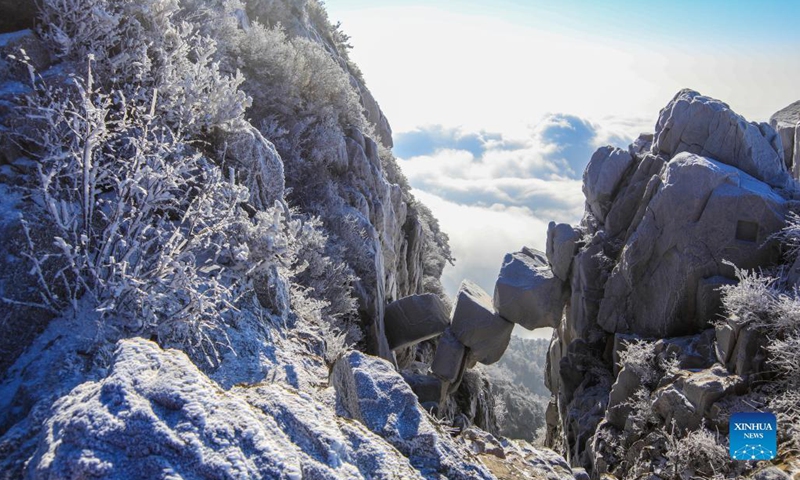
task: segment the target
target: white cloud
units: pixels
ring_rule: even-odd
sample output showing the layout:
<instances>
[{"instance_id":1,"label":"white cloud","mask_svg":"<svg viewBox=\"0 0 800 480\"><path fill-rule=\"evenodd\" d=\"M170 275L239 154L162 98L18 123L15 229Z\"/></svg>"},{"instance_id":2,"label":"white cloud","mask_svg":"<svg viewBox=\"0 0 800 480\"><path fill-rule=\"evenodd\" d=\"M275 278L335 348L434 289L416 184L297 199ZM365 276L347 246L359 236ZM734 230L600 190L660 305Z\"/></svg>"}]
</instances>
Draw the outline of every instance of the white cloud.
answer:
<instances>
[{"instance_id":1,"label":"white cloud","mask_svg":"<svg viewBox=\"0 0 800 480\"><path fill-rule=\"evenodd\" d=\"M397 154L408 153L414 155L400 160L401 167L413 187L456 204L489 208L497 206L524 208L538 218L563 222L576 222L582 214L584 201L581 189L581 177L586 164L597 147L610 141L622 147L632 140L635 130L629 130L637 122L614 122L622 127L616 130L605 129L590 121L573 115L551 114L541 119L525 138L513 139L501 134L483 131L470 132L460 128L447 128L440 126L419 127L413 131L396 134Z\"/></svg>"},{"instance_id":2,"label":"white cloud","mask_svg":"<svg viewBox=\"0 0 800 480\"><path fill-rule=\"evenodd\" d=\"M417 197L430 208L449 237L456 264L445 268L442 280L447 293L454 295L462 279L472 279L491 294L504 256L525 246L544 251L548 222L577 224L583 213L582 173L596 147L610 143L625 147L640 130L652 130L648 122L637 119L606 119L609 129L587 119L565 114L548 114L539 120L524 137L511 138L507 135L484 131L470 131L462 127L450 128L439 125L430 125L395 134L396 152L411 155L398 161ZM517 327L515 334L549 338L551 329L540 329L532 333Z\"/></svg>"}]
</instances>

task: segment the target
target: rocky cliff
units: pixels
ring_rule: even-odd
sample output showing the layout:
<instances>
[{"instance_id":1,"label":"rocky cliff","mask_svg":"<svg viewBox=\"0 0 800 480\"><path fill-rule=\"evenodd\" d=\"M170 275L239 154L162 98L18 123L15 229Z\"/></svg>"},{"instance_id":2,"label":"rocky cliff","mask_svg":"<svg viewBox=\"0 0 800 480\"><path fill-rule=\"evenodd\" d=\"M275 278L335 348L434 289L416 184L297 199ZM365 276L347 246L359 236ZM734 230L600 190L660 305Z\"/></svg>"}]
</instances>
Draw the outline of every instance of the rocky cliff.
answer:
<instances>
[{"instance_id":1,"label":"rocky cliff","mask_svg":"<svg viewBox=\"0 0 800 480\"><path fill-rule=\"evenodd\" d=\"M786 478L798 469L795 446L798 424L782 396L796 391L791 368L785 368L780 342L798 336L800 325L773 306L778 295L786 305L797 305L794 277L786 276L797 252L792 239L797 205L797 185L790 174L794 129L799 119L794 105L774 115L771 125L748 122L722 102L684 89L661 111L654 132L642 135L626 149L604 147L594 153L583 175L586 211L580 225L549 224L546 254L527 250L506 257L494 295L499 314L530 328L554 326L545 380L553 395L547 413L547 444L564 453L571 465L584 467L595 478L742 478L757 465L730 461L727 451L728 418L737 411L774 411L786 422L776 468L756 474L757 478Z\"/></svg>"}]
</instances>

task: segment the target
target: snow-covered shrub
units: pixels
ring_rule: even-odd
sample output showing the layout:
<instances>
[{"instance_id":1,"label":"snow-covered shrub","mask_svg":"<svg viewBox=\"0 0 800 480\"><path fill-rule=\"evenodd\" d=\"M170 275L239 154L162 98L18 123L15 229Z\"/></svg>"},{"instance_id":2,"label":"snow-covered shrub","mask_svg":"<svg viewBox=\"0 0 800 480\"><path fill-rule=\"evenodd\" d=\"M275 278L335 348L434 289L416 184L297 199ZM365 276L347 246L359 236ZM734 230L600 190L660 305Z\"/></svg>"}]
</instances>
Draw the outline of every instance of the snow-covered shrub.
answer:
<instances>
[{"instance_id":1,"label":"snow-covered shrub","mask_svg":"<svg viewBox=\"0 0 800 480\"><path fill-rule=\"evenodd\" d=\"M249 198L249 191L223 175L218 167L189 144L181 131L171 130L156 115L158 89L152 89L148 103L129 99L119 89L106 94L94 86L91 66L85 81L75 77L72 84L56 88L39 87L27 100L25 110L38 135L24 140L35 145L38 174L31 196L41 209L48 230L32 235L28 231L28 257L39 282L41 302L55 313L76 308L86 300L109 321L117 321L116 326L136 333L156 335L162 344L177 346L212 365L225 342L224 323L259 272L287 257L289 263L295 252L290 248L286 221L279 207L250 218L240 205Z\"/></svg>"},{"instance_id":2,"label":"snow-covered shrub","mask_svg":"<svg viewBox=\"0 0 800 480\"><path fill-rule=\"evenodd\" d=\"M662 473L661 478L673 478L677 480L686 480L696 478L737 478L733 476L728 476L733 470L727 447L721 443L719 435L712 432L703 426L701 428L691 431L685 436L680 438L672 432L667 432L666 436L667 446L665 454L667 461L666 471Z\"/></svg>"},{"instance_id":3,"label":"snow-covered shrub","mask_svg":"<svg viewBox=\"0 0 800 480\"><path fill-rule=\"evenodd\" d=\"M240 62L246 78L244 88L253 98L252 117L264 120L264 126L275 120L287 131L285 138L268 138L278 145L282 155L309 159L313 156L325 156L331 153L331 129L341 138L344 127L353 126L364 129L366 124L356 92L350 84L348 75L319 44L301 37L289 38L279 26L269 28L255 22L248 32L242 36L239 48Z\"/></svg>"},{"instance_id":4,"label":"snow-covered shrub","mask_svg":"<svg viewBox=\"0 0 800 480\"><path fill-rule=\"evenodd\" d=\"M166 128L154 125L152 112L144 105L128 102L124 97L97 93L90 80L85 86L79 80L77 101L73 102L64 91L43 93L40 104L33 107L28 117L41 123L41 143L45 150L40 159L37 198L55 228L52 238L60 253L41 256L32 241L30 256L40 277L43 301L55 310L62 310L70 304L77 309L77 300L87 294L92 297L98 310L130 317L128 321L169 330L170 338L188 339L190 332L202 330L207 315L215 315L222 302L234 300L219 297L217 281L201 282L194 273L195 251L205 250L220 227L225 228L225 219L242 194L235 189L195 189L200 184L222 185L219 173ZM44 278L44 264L58 259L63 265L52 278ZM184 328L179 326L188 320L202 323ZM212 218L205 218L202 213L211 213ZM51 287L62 289L61 296Z\"/></svg>"},{"instance_id":5,"label":"snow-covered shrub","mask_svg":"<svg viewBox=\"0 0 800 480\"><path fill-rule=\"evenodd\" d=\"M728 264L733 266L739 282L734 285L725 285L720 287L723 304L728 315L736 316L743 321L764 324L772 319L776 303L781 292L776 286L777 278L758 271L749 271L740 269L734 265Z\"/></svg>"},{"instance_id":6,"label":"snow-covered shrub","mask_svg":"<svg viewBox=\"0 0 800 480\"><path fill-rule=\"evenodd\" d=\"M620 366L625 369L633 372L638 376L642 383L650 388L654 387L660 378L656 363L655 343L644 340L634 340L626 344L625 349L620 351Z\"/></svg>"},{"instance_id":7,"label":"snow-covered shrub","mask_svg":"<svg viewBox=\"0 0 800 480\"><path fill-rule=\"evenodd\" d=\"M192 135L201 134L220 124L242 121L251 101L238 87L245 80L237 71L223 73L215 59L217 40L198 32L197 24L178 19L182 7L177 0L44 0L42 4L42 34L64 58L81 61L90 55L96 60L95 71L106 86L119 91L130 101L146 101L153 89L159 91L154 111L173 128ZM212 21L222 25L236 24L234 17L222 15Z\"/></svg>"},{"instance_id":8,"label":"snow-covered shrub","mask_svg":"<svg viewBox=\"0 0 800 480\"><path fill-rule=\"evenodd\" d=\"M779 451L791 451L796 455L800 454L800 392L797 388L774 392L769 399L769 405L771 410L775 412L777 418L778 424L782 426L779 430Z\"/></svg>"},{"instance_id":9,"label":"snow-covered shrub","mask_svg":"<svg viewBox=\"0 0 800 480\"><path fill-rule=\"evenodd\" d=\"M313 290L296 284L292 284L291 293L291 303L292 309L298 318L317 327L324 344L324 354L326 362L331 365L345 352L363 339L363 335L357 323L340 318L326 315L325 310L330 306L326 300L313 297Z\"/></svg>"},{"instance_id":10,"label":"snow-covered shrub","mask_svg":"<svg viewBox=\"0 0 800 480\"><path fill-rule=\"evenodd\" d=\"M324 314L339 321L348 323L355 317L357 305L352 293L353 283L358 280L351 268L343 259L340 245L329 241L328 237L323 231L321 221L317 218L313 217L304 221L300 236L301 247L298 251L293 272L293 277L297 282L310 288L312 297L326 300L327 304L324 308ZM350 339L355 342L361 339Z\"/></svg>"},{"instance_id":11,"label":"snow-covered shrub","mask_svg":"<svg viewBox=\"0 0 800 480\"><path fill-rule=\"evenodd\" d=\"M642 436L658 425L660 421L653 409L652 402L652 392L645 387L641 387L634 393L633 397L622 404L631 408L628 420L631 426L631 433L637 436Z\"/></svg>"},{"instance_id":12,"label":"snow-covered shrub","mask_svg":"<svg viewBox=\"0 0 800 480\"><path fill-rule=\"evenodd\" d=\"M793 212L789 212L786 219L786 224L784 228L770 238L779 240L785 252L786 257L792 261L800 255L800 214Z\"/></svg>"}]
</instances>

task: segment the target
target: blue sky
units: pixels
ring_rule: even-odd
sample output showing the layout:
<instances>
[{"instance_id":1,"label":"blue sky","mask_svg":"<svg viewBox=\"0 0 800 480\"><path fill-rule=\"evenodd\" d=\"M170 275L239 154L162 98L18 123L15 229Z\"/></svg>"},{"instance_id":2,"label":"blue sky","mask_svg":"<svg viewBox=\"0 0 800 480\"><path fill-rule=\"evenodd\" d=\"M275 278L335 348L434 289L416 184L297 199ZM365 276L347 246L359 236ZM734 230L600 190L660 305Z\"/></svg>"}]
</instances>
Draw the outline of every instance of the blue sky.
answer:
<instances>
[{"instance_id":1,"label":"blue sky","mask_svg":"<svg viewBox=\"0 0 800 480\"><path fill-rule=\"evenodd\" d=\"M628 0L607 1L575 0L499 0L490 2L481 0L438 0L418 1L396 0L328 0L327 5L333 16L342 11L399 7L425 6L457 11L468 14L500 18L516 23L551 30L648 42L669 41L716 41L728 43L772 45L787 42L797 44L800 40L800 31L797 27L797 20L800 16L800 3L795 0L678 0L655 2Z\"/></svg>"},{"instance_id":2,"label":"blue sky","mask_svg":"<svg viewBox=\"0 0 800 480\"><path fill-rule=\"evenodd\" d=\"M688 87L722 100L749 120L764 121L774 112L800 98L800 27L800 1L632 1L600 2L583 0L523 1L434 0L430 1L330 0L325 3L332 21L340 21L354 48L351 53L393 128L396 154L416 196L429 205L451 239L457 266L446 269L443 278L446 289L453 294L462 278L471 278L491 293L504 253L526 246L543 249L548 221L578 223L584 207L580 176L594 149L607 144L624 147L641 132L651 132L659 112L679 89Z\"/></svg>"}]
</instances>

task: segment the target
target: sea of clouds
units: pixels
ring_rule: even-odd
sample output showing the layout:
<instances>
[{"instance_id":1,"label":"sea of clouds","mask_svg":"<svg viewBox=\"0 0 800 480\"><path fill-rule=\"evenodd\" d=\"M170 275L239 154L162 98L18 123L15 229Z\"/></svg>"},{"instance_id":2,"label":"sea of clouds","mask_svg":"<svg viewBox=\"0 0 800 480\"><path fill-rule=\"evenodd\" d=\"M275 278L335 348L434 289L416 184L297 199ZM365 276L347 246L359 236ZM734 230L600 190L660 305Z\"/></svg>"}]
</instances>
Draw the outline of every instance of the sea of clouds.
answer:
<instances>
[{"instance_id":1,"label":"sea of clouds","mask_svg":"<svg viewBox=\"0 0 800 480\"><path fill-rule=\"evenodd\" d=\"M468 131L462 128L437 125L420 126L410 131L396 133L394 151L416 197L429 206L448 235L456 263L444 271L443 282L448 293L453 295L464 278L475 281L491 294L504 255L527 246L544 251L548 223L552 221L577 224L583 215L584 199L581 187L583 171L593 152L602 145L626 146L641 132L653 130L647 119L606 119L596 122L574 115L557 113L546 115L528 129L528 136L510 138L501 133L486 131ZM516 333L526 336L549 337L549 328L531 334L521 330Z\"/></svg>"}]
</instances>

